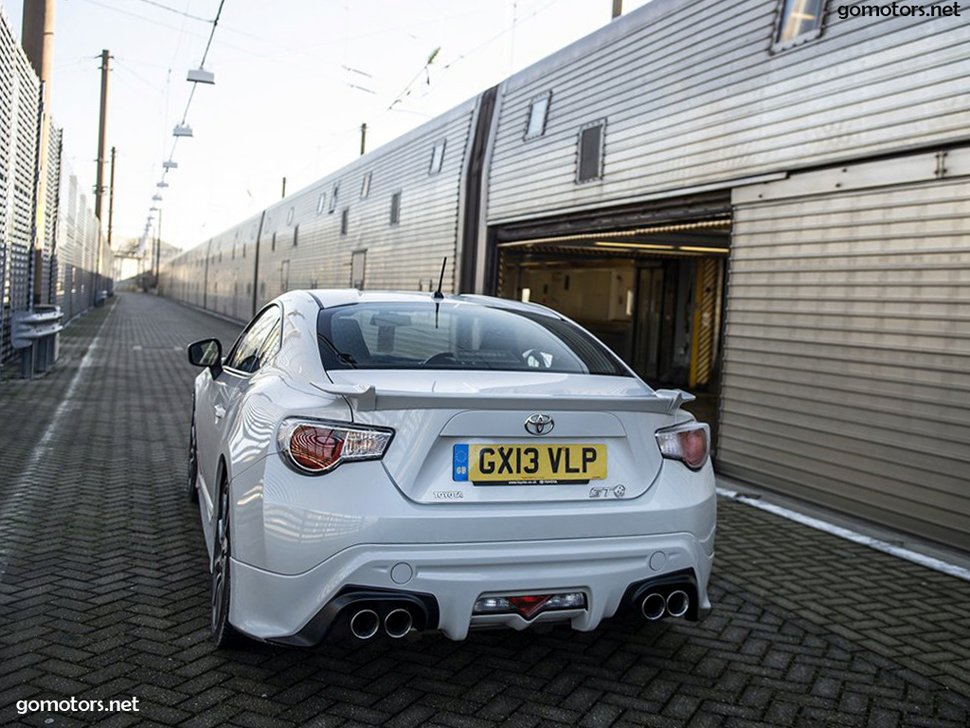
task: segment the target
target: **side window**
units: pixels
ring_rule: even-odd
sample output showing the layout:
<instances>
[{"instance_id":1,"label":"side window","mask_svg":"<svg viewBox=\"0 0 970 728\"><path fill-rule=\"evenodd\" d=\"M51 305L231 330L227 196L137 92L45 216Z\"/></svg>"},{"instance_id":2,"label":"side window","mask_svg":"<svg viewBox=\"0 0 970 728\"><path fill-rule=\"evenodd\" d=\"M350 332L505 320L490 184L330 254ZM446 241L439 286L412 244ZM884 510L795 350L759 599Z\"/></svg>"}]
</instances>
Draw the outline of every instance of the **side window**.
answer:
<instances>
[{"instance_id":1,"label":"side window","mask_svg":"<svg viewBox=\"0 0 970 728\"><path fill-rule=\"evenodd\" d=\"M432 152L432 157L429 168L429 174L435 174L441 171L443 163L446 140L442 140L434 145Z\"/></svg>"},{"instance_id":2,"label":"side window","mask_svg":"<svg viewBox=\"0 0 970 728\"><path fill-rule=\"evenodd\" d=\"M524 136L525 140L544 135L549 104L551 96L551 91L533 99L530 105L526 131Z\"/></svg>"},{"instance_id":3,"label":"side window","mask_svg":"<svg viewBox=\"0 0 970 728\"><path fill-rule=\"evenodd\" d=\"M366 260L366 250L352 251L351 264L351 287L359 290L363 290L364 284Z\"/></svg>"},{"instance_id":4,"label":"side window","mask_svg":"<svg viewBox=\"0 0 970 728\"><path fill-rule=\"evenodd\" d=\"M278 306L273 305L261 313L249 326L236 343L226 362L227 367L246 373L252 373L258 370L261 362L261 352L267 337L281 319L281 315Z\"/></svg>"},{"instance_id":5,"label":"side window","mask_svg":"<svg viewBox=\"0 0 970 728\"><path fill-rule=\"evenodd\" d=\"M260 347L257 357L258 359L258 369L264 366L280 351L281 341L282 319L277 317L274 325Z\"/></svg>"},{"instance_id":6,"label":"side window","mask_svg":"<svg viewBox=\"0 0 970 728\"><path fill-rule=\"evenodd\" d=\"M580 131L578 144L577 161L577 183L583 183L603 178L604 136L605 121L601 120L583 126Z\"/></svg>"},{"instance_id":7,"label":"side window","mask_svg":"<svg viewBox=\"0 0 970 728\"><path fill-rule=\"evenodd\" d=\"M780 13L774 42L773 51L781 50L797 43L817 38L821 33L826 0L780 0Z\"/></svg>"}]
</instances>

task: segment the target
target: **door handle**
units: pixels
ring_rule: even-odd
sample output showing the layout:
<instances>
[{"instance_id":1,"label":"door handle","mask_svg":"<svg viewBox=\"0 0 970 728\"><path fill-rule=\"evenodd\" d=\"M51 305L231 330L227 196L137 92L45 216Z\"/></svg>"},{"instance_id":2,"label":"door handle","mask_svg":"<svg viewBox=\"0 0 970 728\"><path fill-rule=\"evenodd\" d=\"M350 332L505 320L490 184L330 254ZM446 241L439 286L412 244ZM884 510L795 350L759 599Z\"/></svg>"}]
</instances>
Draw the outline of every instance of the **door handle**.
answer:
<instances>
[{"instance_id":1,"label":"door handle","mask_svg":"<svg viewBox=\"0 0 970 728\"><path fill-rule=\"evenodd\" d=\"M226 412L225 408L220 405L214 405L214 413L217 420L225 416Z\"/></svg>"}]
</instances>

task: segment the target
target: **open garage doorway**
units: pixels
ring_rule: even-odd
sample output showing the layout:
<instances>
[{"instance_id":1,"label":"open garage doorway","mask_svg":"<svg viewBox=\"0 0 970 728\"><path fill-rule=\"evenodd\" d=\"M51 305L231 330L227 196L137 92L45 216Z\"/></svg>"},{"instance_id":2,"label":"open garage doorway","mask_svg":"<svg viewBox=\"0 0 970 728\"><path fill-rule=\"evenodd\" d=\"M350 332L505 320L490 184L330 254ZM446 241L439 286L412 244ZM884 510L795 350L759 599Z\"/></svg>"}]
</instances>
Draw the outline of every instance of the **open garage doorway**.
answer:
<instances>
[{"instance_id":1,"label":"open garage doorway","mask_svg":"<svg viewBox=\"0 0 970 728\"><path fill-rule=\"evenodd\" d=\"M705 205L702 210L679 207L667 211L666 219L651 219L634 225L615 218L612 227L602 214L584 230L581 221L574 220L530 226L521 224L498 229L493 236L496 254L496 292L498 296L543 304L572 318L595 334L654 388L682 388L695 394L698 400L686 406L700 420L710 423L716 441L722 327L731 226L730 208L724 200L716 200L724 204Z\"/></svg>"}]
</instances>

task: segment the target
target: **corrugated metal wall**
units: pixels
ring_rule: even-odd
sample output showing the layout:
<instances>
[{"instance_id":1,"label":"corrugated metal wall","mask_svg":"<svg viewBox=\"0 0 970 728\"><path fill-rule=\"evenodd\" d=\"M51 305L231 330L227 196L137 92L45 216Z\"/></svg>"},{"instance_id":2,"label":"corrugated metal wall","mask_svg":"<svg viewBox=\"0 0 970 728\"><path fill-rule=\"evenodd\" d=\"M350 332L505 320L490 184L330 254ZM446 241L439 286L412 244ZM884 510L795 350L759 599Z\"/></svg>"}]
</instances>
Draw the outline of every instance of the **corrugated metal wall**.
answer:
<instances>
[{"instance_id":1,"label":"corrugated metal wall","mask_svg":"<svg viewBox=\"0 0 970 728\"><path fill-rule=\"evenodd\" d=\"M970 548L970 148L942 155L926 154L797 175L788 180L734 190L735 213L728 298L720 440L716 461L719 471L965 549Z\"/></svg>"},{"instance_id":2,"label":"corrugated metal wall","mask_svg":"<svg viewBox=\"0 0 970 728\"><path fill-rule=\"evenodd\" d=\"M822 37L773 55L770 51L777 16L778 0L687 0L679 2L654 2L512 77L501 86L503 97L491 165L488 210L489 224L589 207L601 207L665 191L915 147L947 139L966 138L970 122L970 12L932 20L904 17L838 19L835 2L829 3ZM576 184L577 139L582 124L606 119L604 177L599 181ZM552 92L545 134L525 140L531 99Z\"/></svg>"}]
</instances>

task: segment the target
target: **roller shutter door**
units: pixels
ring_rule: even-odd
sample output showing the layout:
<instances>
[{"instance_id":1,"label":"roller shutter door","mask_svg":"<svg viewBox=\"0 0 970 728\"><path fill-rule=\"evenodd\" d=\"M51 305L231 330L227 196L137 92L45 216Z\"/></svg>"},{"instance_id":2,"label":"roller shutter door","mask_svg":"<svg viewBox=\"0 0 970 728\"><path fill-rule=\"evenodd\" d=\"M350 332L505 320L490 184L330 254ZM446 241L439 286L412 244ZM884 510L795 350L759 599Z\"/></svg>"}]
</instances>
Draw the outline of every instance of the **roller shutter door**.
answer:
<instances>
[{"instance_id":1,"label":"roller shutter door","mask_svg":"<svg viewBox=\"0 0 970 728\"><path fill-rule=\"evenodd\" d=\"M725 337L724 372L717 464L720 472L963 549L970 546L970 151L952 150L793 176L789 179L736 190Z\"/></svg>"}]
</instances>

